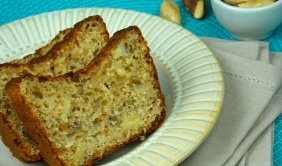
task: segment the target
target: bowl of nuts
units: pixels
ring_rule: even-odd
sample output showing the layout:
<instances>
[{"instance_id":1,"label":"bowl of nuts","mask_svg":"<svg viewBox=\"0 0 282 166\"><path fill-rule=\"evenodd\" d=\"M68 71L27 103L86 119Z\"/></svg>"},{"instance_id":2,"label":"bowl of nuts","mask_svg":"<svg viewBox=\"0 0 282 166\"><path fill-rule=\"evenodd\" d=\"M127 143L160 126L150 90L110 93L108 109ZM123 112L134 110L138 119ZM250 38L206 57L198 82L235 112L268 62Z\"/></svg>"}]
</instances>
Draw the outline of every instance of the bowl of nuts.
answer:
<instances>
[{"instance_id":1,"label":"bowl of nuts","mask_svg":"<svg viewBox=\"0 0 282 166\"><path fill-rule=\"evenodd\" d=\"M214 12L217 19L221 24L224 27L232 33L234 37L240 40L261 40L266 38L270 36L273 32L282 22L282 0L211 0L211 4Z\"/></svg>"}]
</instances>

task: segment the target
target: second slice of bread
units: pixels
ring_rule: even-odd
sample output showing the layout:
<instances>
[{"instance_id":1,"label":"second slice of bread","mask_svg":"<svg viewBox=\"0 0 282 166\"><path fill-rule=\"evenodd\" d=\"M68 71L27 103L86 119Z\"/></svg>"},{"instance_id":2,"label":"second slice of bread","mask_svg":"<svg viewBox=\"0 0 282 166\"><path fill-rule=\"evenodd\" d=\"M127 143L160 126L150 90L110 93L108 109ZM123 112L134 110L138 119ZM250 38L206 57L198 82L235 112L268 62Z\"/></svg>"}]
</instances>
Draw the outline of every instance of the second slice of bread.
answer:
<instances>
[{"instance_id":1,"label":"second slice of bread","mask_svg":"<svg viewBox=\"0 0 282 166\"><path fill-rule=\"evenodd\" d=\"M48 51L50 51L53 46L58 43L61 42L68 33L69 31L70 33L71 28L69 28L59 32L52 40L45 45L36 50L34 53L27 55L24 58L20 59L16 59L7 63L20 64L25 64L32 60L40 57L45 55Z\"/></svg>"},{"instance_id":2,"label":"second slice of bread","mask_svg":"<svg viewBox=\"0 0 282 166\"><path fill-rule=\"evenodd\" d=\"M157 73L147 45L138 27L133 26L115 33L108 43L102 50L100 54L85 68L75 73L57 77L47 77L27 76L14 79L6 85L6 91L13 106L26 127L27 131L36 142L42 153L44 160L50 165L60 166L61 165L68 166L91 165L94 161L103 157L115 151L124 145L141 137L146 135L159 127L163 121L166 114L164 97L161 91L157 76Z\"/></svg>"},{"instance_id":3,"label":"second slice of bread","mask_svg":"<svg viewBox=\"0 0 282 166\"><path fill-rule=\"evenodd\" d=\"M10 150L13 154L15 156L22 160L28 161L32 161L40 159L39 151L37 147L36 147L31 139L22 131L22 127L21 122L17 122L18 120L17 115L13 114L15 113L13 112L10 113L14 115L9 115L1 113L0 114L0 137L2 134L2 139L5 144ZM46 55L47 52L51 50L53 46L62 41L67 34L71 31L71 28L69 28L59 32L52 40L45 45L36 50L34 53L28 55L21 59L16 59L10 62L0 65L3 68L7 68L4 66L10 66L12 63L12 66L22 66L25 64L29 63L30 61L40 57ZM22 144L22 146L14 146L17 144L19 145ZM5 100L1 102L4 104ZM5 69L8 70L10 69ZM17 124L19 125L14 125ZM28 139L23 139L26 138Z\"/></svg>"},{"instance_id":4,"label":"second slice of bread","mask_svg":"<svg viewBox=\"0 0 282 166\"><path fill-rule=\"evenodd\" d=\"M11 151L13 155L20 159L27 161L34 161L40 159L40 151L26 133L22 123L12 108L4 91L5 84L11 79L18 76L24 75L28 73L36 75L44 75L57 76L72 71L78 70L86 66L100 51L105 45L109 39L109 35L105 25L101 17L99 16L91 16L76 24L67 34L62 41L57 43L50 49L45 49L44 52L48 50L46 54L37 58L31 58L31 61L24 63L10 63L0 65L0 129L1 137L4 143Z\"/></svg>"}]
</instances>

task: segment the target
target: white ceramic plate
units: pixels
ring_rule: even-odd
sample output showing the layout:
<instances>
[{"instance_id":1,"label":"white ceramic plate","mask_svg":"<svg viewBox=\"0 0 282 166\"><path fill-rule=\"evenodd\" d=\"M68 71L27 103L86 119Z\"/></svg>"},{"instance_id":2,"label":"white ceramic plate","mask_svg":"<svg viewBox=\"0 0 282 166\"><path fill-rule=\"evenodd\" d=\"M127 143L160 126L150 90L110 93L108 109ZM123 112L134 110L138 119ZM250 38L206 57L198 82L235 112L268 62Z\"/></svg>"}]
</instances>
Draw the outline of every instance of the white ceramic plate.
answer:
<instances>
[{"instance_id":1,"label":"white ceramic plate","mask_svg":"<svg viewBox=\"0 0 282 166\"><path fill-rule=\"evenodd\" d=\"M56 35L58 31L72 26L77 22L90 15L101 15L105 22L111 35L116 31L131 25L135 25L139 26L149 46L157 68L162 89L165 95L168 115L163 125L156 131L143 141L133 143L125 147L99 162L99 164L116 165L140 165L144 166L149 165L177 165L191 154L203 141L206 138L216 122L218 116L223 102L224 88L223 78L220 66L215 58L207 47L194 35L182 27L159 18L159 17L137 12L125 10L104 8L84 8L82 9L74 9L52 12L25 18L0 27L0 61L3 63L30 53ZM38 162L31 164L23 163L12 156L0 140L0 165L12 166L19 165L46 165L42 162Z\"/></svg>"}]
</instances>

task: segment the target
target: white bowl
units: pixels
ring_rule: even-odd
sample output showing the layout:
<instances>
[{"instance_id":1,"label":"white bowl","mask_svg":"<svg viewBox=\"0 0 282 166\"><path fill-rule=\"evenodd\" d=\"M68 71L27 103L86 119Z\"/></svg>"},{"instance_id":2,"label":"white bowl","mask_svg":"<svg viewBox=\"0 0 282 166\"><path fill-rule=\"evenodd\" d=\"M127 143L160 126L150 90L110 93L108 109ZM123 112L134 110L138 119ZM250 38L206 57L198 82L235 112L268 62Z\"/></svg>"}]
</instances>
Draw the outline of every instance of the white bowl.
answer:
<instances>
[{"instance_id":1,"label":"white bowl","mask_svg":"<svg viewBox=\"0 0 282 166\"><path fill-rule=\"evenodd\" d=\"M237 39L244 40L259 40L264 39L270 36L275 29L282 23L282 0L279 0L269 5L259 7L251 8L243 8L232 6L226 3L221 0L211 0L212 8L218 21L222 24L221 25L231 32Z\"/></svg>"}]
</instances>

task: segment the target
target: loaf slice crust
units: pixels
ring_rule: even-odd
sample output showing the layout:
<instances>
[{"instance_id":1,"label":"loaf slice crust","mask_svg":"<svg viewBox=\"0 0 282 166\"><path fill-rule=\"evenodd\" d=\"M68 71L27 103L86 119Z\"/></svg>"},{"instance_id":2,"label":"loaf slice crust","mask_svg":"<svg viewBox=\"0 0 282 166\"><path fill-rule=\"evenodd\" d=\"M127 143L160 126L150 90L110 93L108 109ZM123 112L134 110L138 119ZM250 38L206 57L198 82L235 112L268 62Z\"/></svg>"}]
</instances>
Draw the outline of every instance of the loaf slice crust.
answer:
<instances>
[{"instance_id":1,"label":"loaf slice crust","mask_svg":"<svg viewBox=\"0 0 282 166\"><path fill-rule=\"evenodd\" d=\"M107 42L110 37L105 24L100 16L92 16L76 24L64 38L61 42L56 43L45 55L37 58L34 58L26 64L17 63L11 64L1 64L0 67L0 133L3 142L11 151L14 156L25 161L34 161L40 159L40 152L33 141L28 136L25 132L23 125L16 113L12 108L4 91L5 84L11 79L18 76L24 75L28 73L35 75L46 75L55 76L78 70L84 67L97 55Z\"/></svg>"},{"instance_id":2,"label":"loaf slice crust","mask_svg":"<svg viewBox=\"0 0 282 166\"><path fill-rule=\"evenodd\" d=\"M67 33L72 29L68 28L64 30L59 32L52 40L45 45L35 51L34 53L27 55L21 59L16 59L10 62L7 63L24 64L25 64L32 60L40 57L45 55L55 44L62 41Z\"/></svg>"},{"instance_id":3,"label":"loaf slice crust","mask_svg":"<svg viewBox=\"0 0 282 166\"><path fill-rule=\"evenodd\" d=\"M3 133L6 133L2 135L2 139L6 145L10 148L11 152L13 152L14 156L23 160L31 161L36 160L40 158L39 152L37 147L35 147L33 142L29 139L24 140L20 134L19 136L19 132L23 132L25 131L20 131L14 127L11 123L13 121L11 121L9 116L5 116L2 114L0 114L0 136L2 132ZM45 45L38 49L33 53L28 55L21 59L16 59L7 63L16 65L19 64L25 64L29 62L31 60L43 56L57 43L62 41L66 34L70 32L71 28L68 28L64 30L59 32L52 40ZM24 136L27 137L26 133L23 133ZM26 141L31 141L30 143L26 143ZM14 146L16 144L19 146Z\"/></svg>"},{"instance_id":4,"label":"loaf slice crust","mask_svg":"<svg viewBox=\"0 0 282 166\"><path fill-rule=\"evenodd\" d=\"M91 165L95 161L115 151L124 145L132 141L139 139L158 128L164 120L166 115L164 97L160 89L156 70L147 45L138 27L134 26L116 32L98 56L92 60L90 64L85 68L76 72L57 77L49 77L27 76L15 78L6 84L6 91L13 106L26 127L26 130L35 141L40 149L44 160L50 165L61 165L68 166Z\"/></svg>"}]
</instances>

